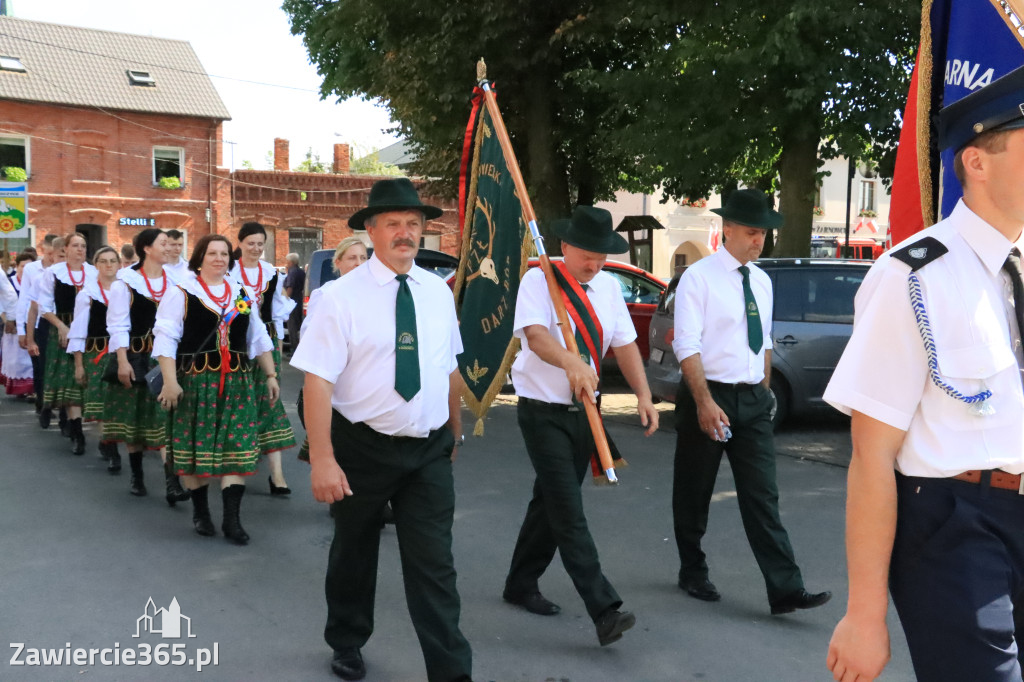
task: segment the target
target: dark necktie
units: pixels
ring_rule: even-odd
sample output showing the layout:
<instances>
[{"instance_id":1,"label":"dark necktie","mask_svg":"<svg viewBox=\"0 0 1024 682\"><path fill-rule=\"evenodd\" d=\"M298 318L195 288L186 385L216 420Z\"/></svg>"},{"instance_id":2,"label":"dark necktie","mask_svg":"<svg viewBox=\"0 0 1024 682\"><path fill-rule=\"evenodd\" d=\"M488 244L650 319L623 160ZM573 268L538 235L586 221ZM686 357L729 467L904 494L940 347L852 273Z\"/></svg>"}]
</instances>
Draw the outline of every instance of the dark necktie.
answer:
<instances>
[{"instance_id":1,"label":"dark necktie","mask_svg":"<svg viewBox=\"0 0 1024 682\"><path fill-rule=\"evenodd\" d=\"M408 402L420 391L420 373L416 335L417 331L414 302L407 280L408 274L399 274L395 276L399 284L396 300L396 349L395 372L395 390Z\"/></svg>"},{"instance_id":2,"label":"dark necktie","mask_svg":"<svg viewBox=\"0 0 1024 682\"><path fill-rule=\"evenodd\" d=\"M742 265L738 269L742 276L747 326L748 344L752 352L756 354L761 351L763 344L763 331L755 297L750 286L749 269L746 265Z\"/></svg>"},{"instance_id":3,"label":"dark necktie","mask_svg":"<svg viewBox=\"0 0 1024 682\"><path fill-rule=\"evenodd\" d=\"M591 358L588 347L585 342L580 329L578 327L575 331L575 340L581 359L585 362L589 364L591 360ZM581 288L586 292L589 288L589 284L580 283Z\"/></svg>"},{"instance_id":4,"label":"dark necktie","mask_svg":"<svg viewBox=\"0 0 1024 682\"><path fill-rule=\"evenodd\" d=\"M1002 267L1009 275L1011 281L1013 292L1015 315L1018 325L1018 332L1024 336L1024 277L1022 277L1021 255L1019 250L1015 246L1008 256ZM1013 335L1011 332L1011 340Z\"/></svg>"}]
</instances>

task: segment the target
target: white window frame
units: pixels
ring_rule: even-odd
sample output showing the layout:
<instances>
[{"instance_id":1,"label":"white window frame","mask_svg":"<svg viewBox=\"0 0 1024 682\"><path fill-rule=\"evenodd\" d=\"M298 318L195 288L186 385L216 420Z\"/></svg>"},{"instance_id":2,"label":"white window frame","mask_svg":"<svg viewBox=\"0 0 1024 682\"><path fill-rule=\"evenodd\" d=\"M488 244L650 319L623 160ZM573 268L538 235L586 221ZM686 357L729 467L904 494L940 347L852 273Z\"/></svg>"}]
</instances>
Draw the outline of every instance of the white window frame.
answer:
<instances>
[{"instance_id":1,"label":"white window frame","mask_svg":"<svg viewBox=\"0 0 1024 682\"><path fill-rule=\"evenodd\" d=\"M7 135L0 135L0 144L9 144L13 141L18 141L22 142L25 149L25 169L28 178L32 178L31 165L31 139L29 136ZM0 176L0 180L3 180L2 176Z\"/></svg>"},{"instance_id":2,"label":"white window frame","mask_svg":"<svg viewBox=\"0 0 1024 682\"><path fill-rule=\"evenodd\" d=\"M868 210L877 211L877 188L875 180L863 179L861 180L860 203L860 211ZM869 194L868 189L870 186L870 205L865 204Z\"/></svg>"},{"instance_id":3,"label":"white window frame","mask_svg":"<svg viewBox=\"0 0 1024 682\"><path fill-rule=\"evenodd\" d=\"M178 155L179 173L178 177L183 186L185 183L184 173L185 165L185 149L180 147L153 146L151 169L152 179L152 184L156 186L159 179L156 173L157 152L173 152ZM165 158L164 160L170 160Z\"/></svg>"}]
</instances>

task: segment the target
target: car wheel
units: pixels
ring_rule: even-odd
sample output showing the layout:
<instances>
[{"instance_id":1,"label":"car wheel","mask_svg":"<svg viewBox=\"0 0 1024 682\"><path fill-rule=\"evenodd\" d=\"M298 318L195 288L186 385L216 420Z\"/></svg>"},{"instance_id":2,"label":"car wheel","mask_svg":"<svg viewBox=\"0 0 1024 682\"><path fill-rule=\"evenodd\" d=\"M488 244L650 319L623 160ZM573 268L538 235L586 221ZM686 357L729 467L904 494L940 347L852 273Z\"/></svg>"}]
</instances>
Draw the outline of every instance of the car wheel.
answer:
<instances>
[{"instance_id":1,"label":"car wheel","mask_svg":"<svg viewBox=\"0 0 1024 682\"><path fill-rule=\"evenodd\" d=\"M776 403L776 412L773 421L773 426L774 430L778 430L789 414L789 408L790 398L787 384L783 379L772 376L770 383L770 389L775 397Z\"/></svg>"}]
</instances>

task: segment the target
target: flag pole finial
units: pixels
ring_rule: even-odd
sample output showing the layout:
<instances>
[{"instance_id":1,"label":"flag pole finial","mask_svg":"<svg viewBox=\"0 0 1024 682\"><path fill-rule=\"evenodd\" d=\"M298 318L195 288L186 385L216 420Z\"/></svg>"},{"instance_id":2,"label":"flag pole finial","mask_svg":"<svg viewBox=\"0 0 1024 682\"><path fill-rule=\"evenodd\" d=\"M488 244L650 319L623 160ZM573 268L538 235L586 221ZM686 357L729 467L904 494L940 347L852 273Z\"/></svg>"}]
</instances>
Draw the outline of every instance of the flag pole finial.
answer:
<instances>
[{"instance_id":1,"label":"flag pole finial","mask_svg":"<svg viewBox=\"0 0 1024 682\"><path fill-rule=\"evenodd\" d=\"M480 58L476 66L477 82L481 81L486 80L487 76L486 71L486 65L484 59Z\"/></svg>"}]
</instances>

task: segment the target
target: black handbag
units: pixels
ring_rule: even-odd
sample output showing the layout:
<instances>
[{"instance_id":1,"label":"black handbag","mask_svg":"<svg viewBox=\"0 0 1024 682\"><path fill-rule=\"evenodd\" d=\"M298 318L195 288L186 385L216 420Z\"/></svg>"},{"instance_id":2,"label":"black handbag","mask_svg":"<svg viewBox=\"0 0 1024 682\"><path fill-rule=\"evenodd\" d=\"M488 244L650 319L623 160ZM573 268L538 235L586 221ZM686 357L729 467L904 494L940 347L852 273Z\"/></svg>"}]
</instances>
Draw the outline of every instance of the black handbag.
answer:
<instances>
[{"instance_id":1,"label":"black handbag","mask_svg":"<svg viewBox=\"0 0 1024 682\"><path fill-rule=\"evenodd\" d=\"M134 375L133 385L143 385L146 381L145 377L150 370L149 365L149 356L144 354L136 353L127 353L127 360L133 371ZM108 353L109 359L106 367L102 376L103 381L114 384L119 384L120 382L118 375L119 363L116 351Z\"/></svg>"},{"instance_id":2,"label":"black handbag","mask_svg":"<svg viewBox=\"0 0 1024 682\"><path fill-rule=\"evenodd\" d=\"M154 397L159 396L163 388L164 382L160 366L158 365L148 371L145 375L144 379L149 391Z\"/></svg>"}]
</instances>

